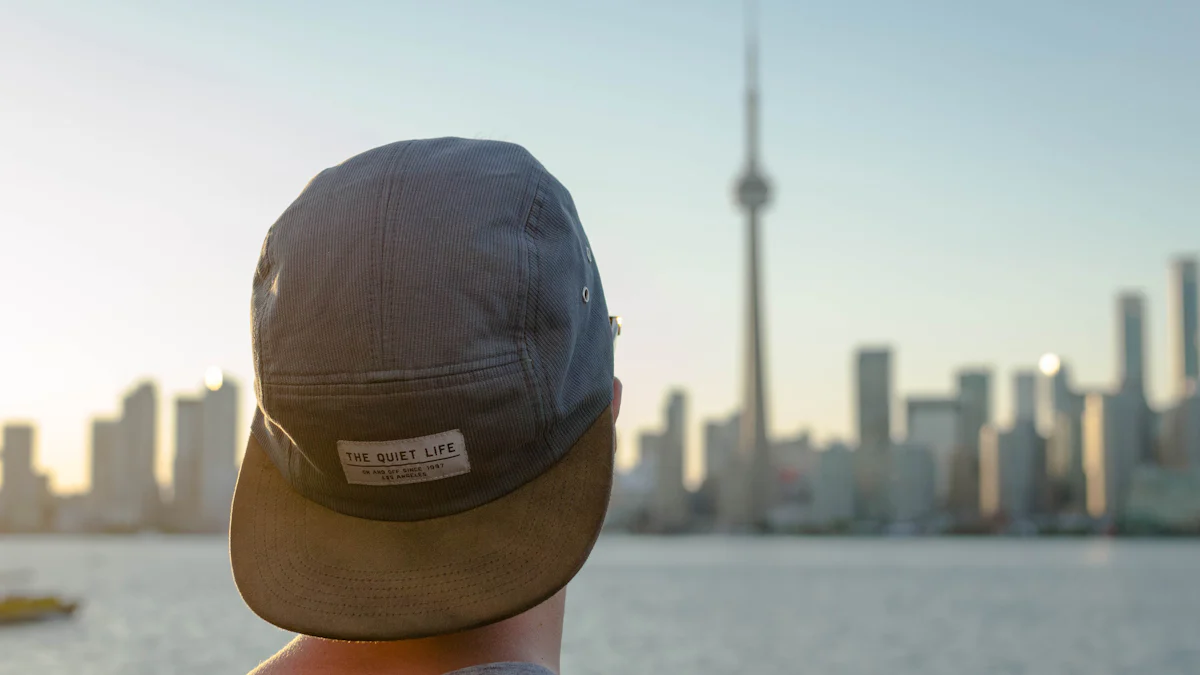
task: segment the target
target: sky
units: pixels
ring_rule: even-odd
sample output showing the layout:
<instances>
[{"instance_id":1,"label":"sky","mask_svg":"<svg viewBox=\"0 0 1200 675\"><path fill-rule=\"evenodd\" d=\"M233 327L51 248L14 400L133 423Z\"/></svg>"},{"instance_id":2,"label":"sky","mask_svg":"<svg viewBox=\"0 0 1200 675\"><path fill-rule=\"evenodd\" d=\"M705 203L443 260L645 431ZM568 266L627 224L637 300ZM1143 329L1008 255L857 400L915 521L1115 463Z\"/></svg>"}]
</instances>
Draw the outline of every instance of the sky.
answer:
<instances>
[{"instance_id":1,"label":"sky","mask_svg":"<svg viewBox=\"0 0 1200 675\"><path fill-rule=\"evenodd\" d=\"M90 417L117 414L122 395L140 379L154 378L160 392L160 479L169 480L176 395L200 392L206 367L221 367L242 385L243 428L254 408L249 330L249 285L265 231L315 173L364 150L399 139L450 135L508 140L524 144L572 191L601 269L610 310L625 317L615 366L626 387L620 429L622 461L632 461L636 432L658 426L666 392L676 386L689 391L689 473L696 479L703 421L736 410L742 337L744 229L731 189L743 159L742 8L735 0L431 2L108 2L7 0L0 12L0 420L37 423L37 457L60 491L86 487ZM1083 386L1108 387L1116 380L1116 292L1141 288L1148 300L1149 389L1158 403L1169 396L1167 289L1169 259L1200 247L1200 5L1193 2L801 2L762 0L763 163L775 189L762 232L769 427L779 437L809 428L818 439L853 438L851 359L859 345L894 347L895 419L906 395L950 394L958 367L984 365L994 369L997 419L1010 415L1011 372L1058 352Z\"/></svg>"}]
</instances>

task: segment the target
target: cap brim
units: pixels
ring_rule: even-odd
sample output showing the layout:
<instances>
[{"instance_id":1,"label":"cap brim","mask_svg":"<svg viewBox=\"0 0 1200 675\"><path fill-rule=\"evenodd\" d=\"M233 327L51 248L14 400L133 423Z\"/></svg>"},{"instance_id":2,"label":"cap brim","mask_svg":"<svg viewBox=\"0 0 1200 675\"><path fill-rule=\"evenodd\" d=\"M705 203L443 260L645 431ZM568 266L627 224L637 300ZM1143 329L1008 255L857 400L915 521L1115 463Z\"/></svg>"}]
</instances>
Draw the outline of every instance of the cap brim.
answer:
<instances>
[{"instance_id":1,"label":"cap brim","mask_svg":"<svg viewBox=\"0 0 1200 675\"><path fill-rule=\"evenodd\" d=\"M376 521L343 515L312 502L293 491L251 434L236 486L231 518L230 551L234 579L245 602L260 618L289 631L331 639L374 641L410 639L457 632L509 618L540 604L563 588L583 566L601 530L611 491L614 453L611 407L600 416L562 459L540 476L500 499L455 515L413 522Z\"/></svg>"}]
</instances>

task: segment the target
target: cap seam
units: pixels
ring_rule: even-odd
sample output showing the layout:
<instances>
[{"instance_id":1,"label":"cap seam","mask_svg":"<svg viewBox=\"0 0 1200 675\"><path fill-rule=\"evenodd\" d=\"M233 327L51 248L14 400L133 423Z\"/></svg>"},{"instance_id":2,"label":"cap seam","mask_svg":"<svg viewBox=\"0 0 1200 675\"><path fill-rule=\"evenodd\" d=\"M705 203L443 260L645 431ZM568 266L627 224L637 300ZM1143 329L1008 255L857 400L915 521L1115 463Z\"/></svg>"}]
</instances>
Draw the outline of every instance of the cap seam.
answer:
<instances>
[{"instance_id":1,"label":"cap seam","mask_svg":"<svg viewBox=\"0 0 1200 675\"><path fill-rule=\"evenodd\" d=\"M324 385L333 386L364 386L413 382L466 375L513 364L522 360L520 352L507 352L460 364L441 365L417 369L399 369L364 372L326 373L310 375L290 375L278 380L262 382L264 386L281 387L316 386ZM358 381L348 378L360 378Z\"/></svg>"},{"instance_id":2,"label":"cap seam","mask_svg":"<svg viewBox=\"0 0 1200 675\"><path fill-rule=\"evenodd\" d=\"M540 325L541 307L541 288L542 278L541 261L536 242L539 219L545 207L543 188L545 177L543 173L534 192L534 197L524 230L531 254L530 259L530 294L532 302L532 322L534 331ZM538 347L535 340L530 339L530 320L527 315L525 331L526 339L531 343L531 376L534 380L534 392L539 408L541 421L539 435L543 449L548 448L549 430L554 423L555 412L549 399L549 380L541 363L534 356L538 356Z\"/></svg>"},{"instance_id":3,"label":"cap seam","mask_svg":"<svg viewBox=\"0 0 1200 675\"><path fill-rule=\"evenodd\" d=\"M277 396L295 397L342 395L352 397L391 396L436 391L447 391L500 378L508 374L512 367L520 363L518 358L503 364L436 378L427 378L416 380L367 383L311 384L267 384L263 386L284 391L276 391ZM425 386L404 387L401 385L419 385Z\"/></svg>"},{"instance_id":4,"label":"cap seam","mask_svg":"<svg viewBox=\"0 0 1200 675\"><path fill-rule=\"evenodd\" d=\"M376 251L374 270L378 280L378 294L373 303L374 309L374 322L373 331L375 335L374 346L376 350L377 363L381 364L385 363L383 328L383 303L385 295L385 284L386 277L383 273L385 249L387 241L388 221L390 217L393 188L398 188L398 173L395 169L412 145L411 142L393 145L393 155L386 170L380 209L376 219L376 225L379 241Z\"/></svg>"},{"instance_id":5,"label":"cap seam","mask_svg":"<svg viewBox=\"0 0 1200 675\"><path fill-rule=\"evenodd\" d=\"M268 408L266 388L262 377L265 372L263 363L266 341L263 340L261 329L263 318L263 312L259 311L254 318L254 336L257 347L255 357L258 376L255 381L255 387L259 397L259 408L263 413L265 425L265 412ZM277 220L268 230L263 247L263 258L269 268L273 267L270 248L276 229ZM287 450L287 460L286 464L287 480L291 483L292 471L291 467L293 450L293 444L289 443ZM266 279L261 280L265 283Z\"/></svg>"}]
</instances>

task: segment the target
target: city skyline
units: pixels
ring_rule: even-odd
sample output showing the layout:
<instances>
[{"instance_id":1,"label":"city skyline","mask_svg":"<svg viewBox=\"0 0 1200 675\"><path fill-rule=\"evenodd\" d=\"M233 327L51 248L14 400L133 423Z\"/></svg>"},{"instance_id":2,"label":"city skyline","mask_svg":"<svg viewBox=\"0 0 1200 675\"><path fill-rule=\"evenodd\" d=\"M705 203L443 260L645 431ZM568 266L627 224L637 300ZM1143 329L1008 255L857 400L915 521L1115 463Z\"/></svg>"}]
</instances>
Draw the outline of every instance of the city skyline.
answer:
<instances>
[{"instance_id":1,"label":"city skyline","mask_svg":"<svg viewBox=\"0 0 1200 675\"><path fill-rule=\"evenodd\" d=\"M37 420L39 460L68 491L87 484L88 415L112 406L111 393L149 374L167 391L188 389L209 363L252 382L245 306L253 265L267 227L314 173L370 146L406 137L452 134L497 137L524 143L573 191L605 278L606 297L627 323L616 367L627 385L623 429L652 425L664 389L687 385L695 412L722 416L738 408L743 276L732 251L742 250L743 221L729 201L729 171L741 158L741 3L707 3L688 13L630 2L593 10L530 4L501 11L486 4L414 9L350 4L336 27L302 7L290 12L288 29L239 8L17 2L0 9L0 52L11 66L0 79L0 95L19 104L0 110L1 182L0 302L17 328L0 337L0 418ZM1158 403L1175 391L1168 348L1166 258L1195 249L1199 97L1190 85L1200 57L1195 14L1167 6L1150 13L1107 3L1086 12L1025 1L990 10L957 6L805 6L763 1L763 118L772 178L783 187L764 228L765 353L770 355L768 433L777 437L807 426L820 438L852 436L851 348L884 342L894 347L896 391L942 391L962 364L988 364L997 373L1031 365L1044 352L1062 353L1083 389L1115 379L1112 299L1121 288L1141 288L1146 298L1147 393ZM501 20L523 20L548 41L536 50L513 50L489 29ZM995 386L997 418L1009 412L1008 377ZM699 425L691 424L688 457L699 457ZM633 433L620 442L624 462L634 454ZM385 24L399 30L383 37L360 28ZM172 439L169 422L159 430L160 448ZM439 44L442 28L462 40Z\"/></svg>"},{"instance_id":2,"label":"city skyline","mask_svg":"<svg viewBox=\"0 0 1200 675\"><path fill-rule=\"evenodd\" d=\"M607 525L613 529L647 533L727 531L757 523L767 532L822 534L1075 534L1200 533L1200 395L1193 386L1200 345L1196 338L1195 259L1177 257L1170 262L1172 277L1170 329L1177 396L1165 407L1154 407L1145 396L1146 328L1144 294L1126 289L1115 296L1117 378L1105 387L1080 389L1070 380L1071 365L1055 353L1041 355L1036 366L1011 369L1012 416L1007 420L993 418L992 371L970 367L957 370L957 391L898 395L893 389L893 350L885 345L854 349L855 410L859 431L853 447L837 440L817 444L807 430L791 438L760 439L766 450L764 480L747 480L746 417L739 414L703 418L705 468L701 485L685 500L682 438L688 394L677 389L669 393L662 432L642 432L635 469L618 477ZM891 410L903 398L906 413L902 430ZM763 507L761 522L737 519Z\"/></svg>"},{"instance_id":3,"label":"city skyline","mask_svg":"<svg viewBox=\"0 0 1200 675\"><path fill-rule=\"evenodd\" d=\"M853 448L855 517L868 519L891 518L900 523L923 522L938 515L961 519L963 501L988 520L1056 513L1068 517L1083 513L1110 521L1125 512L1135 482L1138 514L1169 507L1171 496L1198 486L1183 483L1200 466L1200 397L1189 386L1166 408L1154 409L1144 395L1143 363L1150 353L1144 346L1146 297L1123 289L1115 298L1117 378L1105 387L1080 389L1070 379L1070 363L1054 353L1043 354L1034 367L1011 369L1013 413L1009 421L993 417L992 383L1004 375L967 366L956 369L957 390L932 393L893 390L893 348L885 346L857 347L853 352L859 434ZM60 499L53 508L70 508L66 522L119 531L148 527L221 531L236 476L238 387L216 367L205 372L203 396L176 395L174 451L157 451L157 386L150 380L136 382L124 395L119 418L92 417L92 487L84 502ZM644 526L661 533L695 528L694 517L710 508L719 528L746 527L755 521L730 520L728 513L743 516L763 504L763 524L780 519L778 495L795 508L805 507L804 523L829 506L830 489L811 482L828 467L807 467L814 449L848 447L837 440L816 443L808 430L793 438L767 437L763 484L746 486L744 418L703 415L704 482L695 493L685 490L688 393L677 388L668 394L662 432L640 430L637 468L620 479L650 490ZM0 527L28 528L44 519L55 490L36 464L36 425L6 420L0 455ZM1183 348L1193 330L1189 320L1200 308L1175 301L1169 321L1176 382L1188 384L1200 344ZM1191 277L1177 272L1195 261L1177 256L1169 262L1176 285L1170 297L1187 297ZM159 485L152 468L156 462L174 463L170 485ZM765 496L748 500L747 486ZM873 467L864 482L861 461ZM891 413L902 401L905 415ZM806 481L788 488L793 477Z\"/></svg>"},{"instance_id":4,"label":"city skyline","mask_svg":"<svg viewBox=\"0 0 1200 675\"><path fill-rule=\"evenodd\" d=\"M91 436L87 452L90 478L86 491L65 492L53 486L53 470L43 471L37 461L36 422L0 420L3 434L0 450L0 531L49 531L134 532L148 529L178 532L225 532L238 471L239 387L235 381L217 368L207 369L201 394L181 393L173 397L174 415L166 419L173 423L174 444L162 446L159 442L159 430L165 426L159 414L159 386L151 379L141 379L124 390L118 415L95 415L90 418ZM167 481L159 480L155 467L164 463L174 466Z\"/></svg>"}]
</instances>

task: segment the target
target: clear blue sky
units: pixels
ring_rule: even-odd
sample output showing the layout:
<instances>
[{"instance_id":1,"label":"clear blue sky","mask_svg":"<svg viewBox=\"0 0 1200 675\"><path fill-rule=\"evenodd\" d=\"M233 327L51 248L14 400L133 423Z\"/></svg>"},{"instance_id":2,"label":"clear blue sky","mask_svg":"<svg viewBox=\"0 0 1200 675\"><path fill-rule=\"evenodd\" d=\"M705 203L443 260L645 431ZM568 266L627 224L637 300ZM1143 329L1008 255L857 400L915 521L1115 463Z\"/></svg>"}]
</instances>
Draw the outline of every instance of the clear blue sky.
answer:
<instances>
[{"instance_id":1,"label":"clear blue sky","mask_svg":"<svg viewBox=\"0 0 1200 675\"><path fill-rule=\"evenodd\" d=\"M698 450L700 421L736 407L742 291L742 222L731 201L731 182L741 163L741 7L735 0L683 2L70 2L10 0L0 10L0 417L40 423L39 458L67 489L85 482L88 416L115 411L124 388L147 375L163 388L163 477L171 449L173 395L200 388L205 367L218 364L241 380L251 409L248 298L253 267L265 230L315 172L367 148L402 138L453 135L501 138L525 144L572 190L603 271L610 307L627 318L616 365L627 386L622 445L656 420L666 388L679 385L692 392L693 451ZM782 435L808 426L820 437L848 436L852 425L850 366L855 345L880 342L895 345L897 394L949 392L952 369L966 363L996 367L1000 416L1009 410L1009 371L1059 351L1085 384L1106 385L1115 377L1115 291L1142 287L1149 298L1151 388L1159 398L1167 394L1166 265L1172 253L1200 249L1200 5L1193 2L763 2L764 159L777 191L764 231L771 427Z\"/></svg>"}]
</instances>

